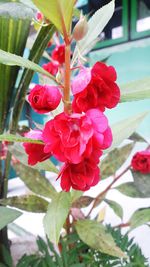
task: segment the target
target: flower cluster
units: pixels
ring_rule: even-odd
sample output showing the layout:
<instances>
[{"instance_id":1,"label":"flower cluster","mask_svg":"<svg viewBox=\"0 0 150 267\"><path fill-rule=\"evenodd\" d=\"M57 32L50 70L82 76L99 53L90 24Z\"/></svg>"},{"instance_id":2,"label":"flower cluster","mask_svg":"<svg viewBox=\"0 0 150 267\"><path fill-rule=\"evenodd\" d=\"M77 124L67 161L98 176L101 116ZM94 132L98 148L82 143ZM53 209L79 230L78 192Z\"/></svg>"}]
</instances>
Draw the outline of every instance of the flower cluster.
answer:
<instances>
[{"instance_id":1,"label":"flower cluster","mask_svg":"<svg viewBox=\"0 0 150 267\"><path fill-rule=\"evenodd\" d=\"M107 108L112 108L116 106L120 99L120 91L116 83L116 72L114 68L98 61L92 69L83 67L82 66L79 73L73 80L71 86L73 97L71 114L69 113L63 112L59 114L45 124L43 131L36 130L32 130L25 135L34 139L39 139L43 141L43 145L28 144L24 143L25 150L28 155L28 163L32 165L45 160L52 155L59 161L64 163L60 171L59 176L61 180L61 186L63 190L68 191L72 188L78 190L86 191L92 186L96 185L100 179L99 160L104 150L110 147L112 142L112 133L108 123L108 120L103 111ZM59 105L61 98L60 88L55 86L43 86L37 85L30 92L28 99L33 109L39 113L43 113L51 111ZM53 54L53 58L58 61L57 49ZM63 56L58 60L62 63L64 59Z\"/></svg>"},{"instance_id":2,"label":"flower cluster","mask_svg":"<svg viewBox=\"0 0 150 267\"><path fill-rule=\"evenodd\" d=\"M134 171L138 171L144 174L150 174L150 150L144 150L146 151L141 151L136 153L133 157L131 163L131 165Z\"/></svg>"}]
</instances>

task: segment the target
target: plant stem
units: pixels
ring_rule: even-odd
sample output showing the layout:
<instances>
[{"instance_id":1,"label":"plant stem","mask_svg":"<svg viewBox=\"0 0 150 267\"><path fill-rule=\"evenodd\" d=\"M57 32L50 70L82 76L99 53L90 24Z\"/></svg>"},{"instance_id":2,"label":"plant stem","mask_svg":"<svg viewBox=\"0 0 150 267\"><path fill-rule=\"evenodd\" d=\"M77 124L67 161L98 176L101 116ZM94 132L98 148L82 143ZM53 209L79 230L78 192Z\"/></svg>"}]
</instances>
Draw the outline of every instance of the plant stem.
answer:
<instances>
[{"instance_id":1,"label":"plant stem","mask_svg":"<svg viewBox=\"0 0 150 267\"><path fill-rule=\"evenodd\" d=\"M87 216L85 217L89 217L91 213L96 206L99 200L102 199L103 196L111 189L115 182L116 183L122 176L123 175L130 169L130 165L128 166L124 169L124 171L114 178L114 179L106 188L106 189L99 194L98 195L95 199L91 208Z\"/></svg>"},{"instance_id":2,"label":"plant stem","mask_svg":"<svg viewBox=\"0 0 150 267\"><path fill-rule=\"evenodd\" d=\"M68 42L66 43L65 52L65 76L64 93L64 100L63 98L64 104L64 111L69 114L71 113L71 109L70 94L70 80L71 76L70 61L71 48L70 47L70 42Z\"/></svg>"}]
</instances>

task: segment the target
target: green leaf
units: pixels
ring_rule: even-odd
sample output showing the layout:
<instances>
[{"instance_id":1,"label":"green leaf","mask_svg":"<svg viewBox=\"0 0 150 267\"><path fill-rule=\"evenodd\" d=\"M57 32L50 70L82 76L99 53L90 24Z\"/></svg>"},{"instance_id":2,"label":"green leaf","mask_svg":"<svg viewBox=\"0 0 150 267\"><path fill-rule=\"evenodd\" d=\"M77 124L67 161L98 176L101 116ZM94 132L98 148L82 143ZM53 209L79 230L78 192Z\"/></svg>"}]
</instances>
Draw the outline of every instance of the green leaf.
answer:
<instances>
[{"instance_id":1,"label":"green leaf","mask_svg":"<svg viewBox=\"0 0 150 267\"><path fill-rule=\"evenodd\" d=\"M37 140L24 137L20 136L16 135L18 136L11 134L3 134L1 135L0 136L0 141L16 142L24 142L38 144L42 144L44 143L40 140Z\"/></svg>"},{"instance_id":2,"label":"green leaf","mask_svg":"<svg viewBox=\"0 0 150 267\"><path fill-rule=\"evenodd\" d=\"M92 49L91 44L95 45L95 41L99 35L103 30L106 25L112 16L114 12L115 4L114 0L112 1L101 8L97 11L95 13L89 20L88 23L88 31L86 35L81 41L77 42L77 46L75 49L72 62L75 62L78 56L78 50L80 51L80 55L84 55L86 54Z\"/></svg>"},{"instance_id":3,"label":"green leaf","mask_svg":"<svg viewBox=\"0 0 150 267\"><path fill-rule=\"evenodd\" d=\"M134 144L132 143L127 145L126 145L120 148L116 148L109 153L101 162L99 165L101 172L101 179L104 179L114 174L122 165L126 160L131 152L131 151L133 148Z\"/></svg>"},{"instance_id":4,"label":"green leaf","mask_svg":"<svg viewBox=\"0 0 150 267\"><path fill-rule=\"evenodd\" d=\"M75 3L75 0L52 0L46 1L48 0L33 0L33 1L38 8L44 15L45 17L51 21L62 34L64 34L64 26L67 33L70 33L72 19L73 11L73 7ZM63 27L63 23L64 21L64 25Z\"/></svg>"},{"instance_id":5,"label":"green leaf","mask_svg":"<svg viewBox=\"0 0 150 267\"><path fill-rule=\"evenodd\" d=\"M83 194L83 192L82 191L74 190L72 189L70 193L71 194L71 198L72 202L73 202L80 198Z\"/></svg>"},{"instance_id":6,"label":"green leaf","mask_svg":"<svg viewBox=\"0 0 150 267\"><path fill-rule=\"evenodd\" d=\"M63 226L68 215L71 204L71 198L69 193L64 192L60 192L52 201L49 205L48 210L44 218L44 222L43 220L45 232L47 235L50 241L56 244L58 244L59 239L60 235L60 232Z\"/></svg>"},{"instance_id":7,"label":"green leaf","mask_svg":"<svg viewBox=\"0 0 150 267\"><path fill-rule=\"evenodd\" d=\"M116 189L120 192L130 197L141 198L147 197L142 193L142 192L138 190L133 182L127 182L129 183L122 184L114 188L115 189Z\"/></svg>"},{"instance_id":8,"label":"green leaf","mask_svg":"<svg viewBox=\"0 0 150 267\"><path fill-rule=\"evenodd\" d=\"M39 213L44 213L48 210L47 209L49 203L44 199L35 195L22 195L24 196L20 196L8 197L10 198L0 200L0 204L5 205L11 206L16 208L30 212Z\"/></svg>"},{"instance_id":9,"label":"green leaf","mask_svg":"<svg viewBox=\"0 0 150 267\"><path fill-rule=\"evenodd\" d=\"M144 99L149 98L150 98L150 77L145 77L144 79L140 80L133 81L124 85L120 86L121 88L121 102L135 101Z\"/></svg>"},{"instance_id":10,"label":"green leaf","mask_svg":"<svg viewBox=\"0 0 150 267\"><path fill-rule=\"evenodd\" d=\"M0 6L0 49L4 50L11 53L14 53L21 56L23 55L24 50L29 32L31 20L33 16L32 10L19 3L14 3L4 1ZM15 85L19 69L18 67L13 67L0 64L0 78L1 76L0 83L0 134L6 126L7 121L7 117L9 116L12 99L16 90Z\"/></svg>"},{"instance_id":11,"label":"green leaf","mask_svg":"<svg viewBox=\"0 0 150 267\"><path fill-rule=\"evenodd\" d=\"M6 226L6 225L10 223L16 219L20 216L21 216L22 213L19 211L12 209L0 206L0 230Z\"/></svg>"},{"instance_id":12,"label":"green leaf","mask_svg":"<svg viewBox=\"0 0 150 267\"><path fill-rule=\"evenodd\" d=\"M90 205L94 199L93 197L87 196L81 196L81 197L73 202L72 207L79 208L79 209L82 208L86 207Z\"/></svg>"},{"instance_id":13,"label":"green leaf","mask_svg":"<svg viewBox=\"0 0 150 267\"><path fill-rule=\"evenodd\" d=\"M141 113L140 113L131 117L129 117L112 125L111 127L113 136L113 141L112 146L108 149L106 151L107 154L109 152L118 146L122 143L124 139L126 139L137 129L140 124L148 114L150 112L143 112Z\"/></svg>"},{"instance_id":14,"label":"green leaf","mask_svg":"<svg viewBox=\"0 0 150 267\"><path fill-rule=\"evenodd\" d=\"M150 222L150 207L146 208L143 208L139 209L136 211L134 213L131 217L129 221L131 229L135 229L135 228L140 226L148 222Z\"/></svg>"},{"instance_id":15,"label":"green leaf","mask_svg":"<svg viewBox=\"0 0 150 267\"><path fill-rule=\"evenodd\" d=\"M16 55L5 51L0 49L0 63L11 66L18 66L33 70L33 71L41 73L46 76L55 81L55 77L53 76L49 73L43 69L43 68L31 61L22 57Z\"/></svg>"},{"instance_id":16,"label":"green leaf","mask_svg":"<svg viewBox=\"0 0 150 267\"><path fill-rule=\"evenodd\" d=\"M20 144L16 143L16 144L11 145L10 144L8 148L10 152L14 155L16 159L25 165L28 166L28 157L24 149ZM38 163L31 167L34 169L48 171L56 173L58 173L58 170L52 162L52 161L48 159L48 160L43 161Z\"/></svg>"},{"instance_id":17,"label":"green leaf","mask_svg":"<svg viewBox=\"0 0 150 267\"><path fill-rule=\"evenodd\" d=\"M110 207L111 208L112 208L115 213L122 219L123 215L123 210L121 206L119 206L121 205L116 202L111 200L106 199L104 200Z\"/></svg>"},{"instance_id":18,"label":"green leaf","mask_svg":"<svg viewBox=\"0 0 150 267\"><path fill-rule=\"evenodd\" d=\"M143 137L139 134L136 132L134 132L129 138L129 139L134 141L137 142L148 142L143 138L145 137Z\"/></svg>"},{"instance_id":19,"label":"green leaf","mask_svg":"<svg viewBox=\"0 0 150 267\"><path fill-rule=\"evenodd\" d=\"M132 173L134 180L134 184L137 190L146 198L146 197L149 198L150 198L150 174L143 174L139 172L132 171Z\"/></svg>"},{"instance_id":20,"label":"green leaf","mask_svg":"<svg viewBox=\"0 0 150 267\"><path fill-rule=\"evenodd\" d=\"M111 234L107 233L107 231L105 227L101 224L95 221L89 220L80 220L75 223L75 227L79 236L84 243L97 250L107 254L110 255L117 257L126 257L126 255L122 252L120 248L116 246L116 245Z\"/></svg>"},{"instance_id":21,"label":"green leaf","mask_svg":"<svg viewBox=\"0 0 150 267\"><path fill-rule=\"evenodd\" d=\"M52 185L44 176L40 174L40 172L30 167L28 167L20 163L18 163L14 165L14 169L15 169L17 174L30 190L36 194L46 197L51 198L55 198L57 195L57 193L55 189Z\"/></svg>"}]
</instances>

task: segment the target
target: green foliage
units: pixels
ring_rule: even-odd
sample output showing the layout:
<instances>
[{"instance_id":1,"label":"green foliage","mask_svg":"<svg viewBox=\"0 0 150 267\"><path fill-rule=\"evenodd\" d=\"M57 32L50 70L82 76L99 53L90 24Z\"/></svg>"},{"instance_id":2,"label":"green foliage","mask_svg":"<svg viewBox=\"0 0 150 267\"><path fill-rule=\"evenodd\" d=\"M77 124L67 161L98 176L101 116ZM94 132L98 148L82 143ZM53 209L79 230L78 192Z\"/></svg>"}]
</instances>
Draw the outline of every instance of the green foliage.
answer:
<instances>
[{"instance_id":1,"label":"green foliage","mask_svg":"<svg viewBox=\"0 0 150 267\"><path fill-rule=\"evenodd\" d=\"M130 197L137 198L147 198L147 196L141 191L143 190L139 190L141 189L137 187L135 182L129 182L122 184L114 188L116 189L120 192Z\"/></svg>"},{"instance_id":2,"label":"green foliage","mask_svg":"<svg viewBox=\"0 0 150 267\"><path fill-rule=\"evenodd\" d=\"M140 100L148 98L150 98L150 77L145 77L144 79L140 80L133 81L124 85L121 86L121 102L126 102Z\"/></svg>"},{"instance_id":3,"label":"green foliage","mask_svg":"<svg viewBox=\"0 0 150 267\"><path fill-rule=\"evenodd\" d=\"M17 174L23 181L30 190L34 193L38 195L39 195L50 198L56 198L54 197L58 194L57 193L55 189L52 185L44 176L40 174L40 172L30 167L28 167L22 164L23 163L17 163L19 164L15 164L14 168L15 168Z\"/></svg>"},{"instance_id":4,"label":"green foliage","mask_svg":"<svg viewBox=\"0 0 150 267\"><path fill-rule=\"evenodd\" d=\"M148 222L150 222L150 207L146 207L148 208L141 208L135 211L131 217L129 221L130 227L131 230L144 224Z\"/></svg>"},{"instance_id":5,"label":"green foliage","mask_svg":"<svg viewBox=\"0 0 150 267\"><path fill-rule=\"evenodd\" d=\"M44 221L43 221L45 232L49 238L52 243L58 244L59 239L60 235L60 232L64 224L69 212L71 205L71 197L69 193L64 192L60 192L55 198L54 197L48 207L48 210L44 218Z\"/></svg>"},{"instance_id":6,"label":"green foliage","mask_svg":"<svg viewBox=\"0 0 150 267\"><path fill-rule=\"evenodd\" d=\"M18 261L17 267L49 267L49 266L54 267L115 267L149 267L146 259L143 255L140 248L135 244L133 239L129 239L127 235L122 235L120 229L114 229L109 226L107 229L108 233L111 233L117 245L120 246L123 251L128 255L128 259L118 258L104 254L87 246L79 237L75 232L61 239L60 243L61 251L61 255L59 255L54 248L53 244L47 240L47 243L39 237L37 240L38 249L39 249L38 253L30 256L25 255Z\"/></svg>"},{"instance_id":7,"label":"green foliage","mask_svg":"<svg viewBox=\"0 0 150 267\"><path fill-rule=\"evenodd\" d=\"M47 211L48 203L45 199L42 198L35 195L22 195L24 196L20 196L8 197L10 198L0 200L0 204L4 205L5 207L6 205L10 206L23 210L30 212L39 213L45 213Z\"/></svg>"},{"instance_id":8,"label":"green foliage","mask_svg":"<svg viewBox=\"0 0 150 267\"><path fill-rule=\"evenodd\" d=\"M38 144L43 144L43 142L39 140L32 139L20 136L11 134L4 134L0 135L0 141L16 142L24 142Z\"/></svg>"},{"instance_id":9,"label":"green foliage","mask_svg":"<svg viewBox=\"0 0 150 267\"><path fill-rule=\"evenodd\" d=\"M19 211L12 209L0 206L0 230L5 227L5 226L13 221L19 217L22 213Z\"/></svg>"},{"instance_id":10,"label":"green foliage","mask_svg":"<svg viewBox=\"0 0 150 267\"><path fill-rule=\"evenodd\" d=\"M115 242L111 234L107 233L107 230L103 225L96 221L88 220L80 220L75 223L75 227L79 236L84 243L85 243L92 248L93 248L103 253L114 256L122 258L123 257L125 258L126 256L121 250L120 248L116 246Z\"/></svg>"},{"instance_id":11,"label":"green foliage","mask_svg":"<svg viewBox=\"0 0 150 267\"><path fill-rule=\"evenodd\" d=\"M134 145L133 143L126 145L120 148L116 148L109 153L101 162L100 165L101 175L101 179L104 179L112 175L121 167L128 157L132 150Z\"/></svg>"},{"instance_id":12,"label":"green foliage","mask_svg":"<svg viewBox=\"0 0 150 267\"><path fill-rule=\"evenodd\" d=\"M134 185L137 190L146 198L146 197L149 198L150 196L150 174L143 174L139 172L136 172L132 171L132 173L134 180Z\"/></svg>"},{"instance_id":13,"label":"green foliage","mask_svg":"<svg viewBox=\"0 0 150 267\"><path fill-rule=\"evenodd\" d=\"M110 207L110 209L111 207L116 214L117 215L122 219L123 215L123 210L119 203L116 202L111 200L106 199L104 200Z\"/></svg>"},{"instance_id":14,"label":"green foliage","mask_svg":"<svg viewBox=\"0 0 150 267\"><path fill-rule=\"evenodd\" d=\"M48 19L52 22L61 33L65 35L65 31L68 35L70 32L72 20L73 11L73 7L75 3L75 0L64 0L58 1L60 0L51 0L49 1L45 0L33 0L33 1L38 8L45 16Z\"/></svg>"}]
</instances>

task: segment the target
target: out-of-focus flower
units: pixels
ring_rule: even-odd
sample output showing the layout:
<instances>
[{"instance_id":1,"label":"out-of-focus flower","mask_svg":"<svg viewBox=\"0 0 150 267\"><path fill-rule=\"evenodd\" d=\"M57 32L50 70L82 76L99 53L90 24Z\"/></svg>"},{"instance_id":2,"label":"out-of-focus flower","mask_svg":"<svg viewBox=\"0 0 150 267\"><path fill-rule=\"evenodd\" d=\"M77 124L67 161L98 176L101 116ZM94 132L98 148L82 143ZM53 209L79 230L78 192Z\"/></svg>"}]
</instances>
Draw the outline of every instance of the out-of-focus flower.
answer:
<instances>
[{"instance_id":1,"label":"out-of-focus flower","mask_svg":"<svg viewBox=\"0 0 150 267\"><path fill-rule=\"evenodd\" d=\"M55 75L56 75L58 71L59 63L56 61L53 61L49 62L45 64L42 65L43 69L50 73L50 74Z\"/></svg>"},{"instance_id":2,"label":"out-of-focus flower","mask_svg":"<svg viewBox=\"0 0 150 267\"><path fill-rule=\"evenodd\" d=\"M59 64L63 64L65 61L65 45L63 44L61 45L57 45L53 51L52 54L52 59L55 61L59 62Z\"/></svg>"},{"instance_id":3,"label":"out-of-focus flower","mask_svg":"<svg viewBox=\"0 0 150 267\"><path fill-rule=\"evenodd\" d=\"M52 153L45 153L44 150L44 146L45 145L41 144L23 143L23 145L25 149L25 151L28 155L28 164L30 165L34 165L47 159L50 158L51 154ZM32 139L38 140L42 140L42 131L38 130L31 130L31 131L27 133L26 132L24 136Z\"/></svg>"},{"instance_id":4,"label":"out-of-focus flower","mask_svg":"<svg viewBox=\"0 0 150 267\"><path fill-rule=\"evenodd\" d=\"M61 100L61 94L58 88L59 87L54 86L44 85L45 86L37 85L30 91L29 97L28 95L28 100L32 108L37 112L42 114L45 113L49 112L57 108Z\"/></svg>"},{"instance_id":5,"label":"out-of-focus flower","mask_svg":"<svg viewBox=\"0 0 150 267\"><path fill-rule=\"evenodd\" d=\"M43 21L44 17L42 13L39 11L38 11L36 15L36 19L40 22Z\"/></svg>"},{"instance_id":6,"label":"out-of-focus flower","mask_svg":"<svg viewBox=\"0 0 150 267\"><path fill-rule=\"evenodd\" d=\"M150 174L150 150L144 150L146 151L141 151L136 153L133 157L131 163L131 167L132 165L133 170L138 171L144 174Z\"/></svg>"},{"instance_id":7,"label":"out-of-focus flower","mask_svg":"<svg viewBox=\"0 0 150 267\"><path fill-rule=\"evenodd\" d=\"M101 62L97 62L93 67L92 69L86 68L81 69L80 73L76 76L72 82L72 91L74 96L73 105L72 103L74 112L85 112L89 109L94 108L98 108L103 111L104 111L106 107L110 109L115 107L118 103L120 99L120 92L119 88L115 82L117 78L116 72L114 68L112 66L108 66L105 64Z\"/></svg>"}]
</instances>

